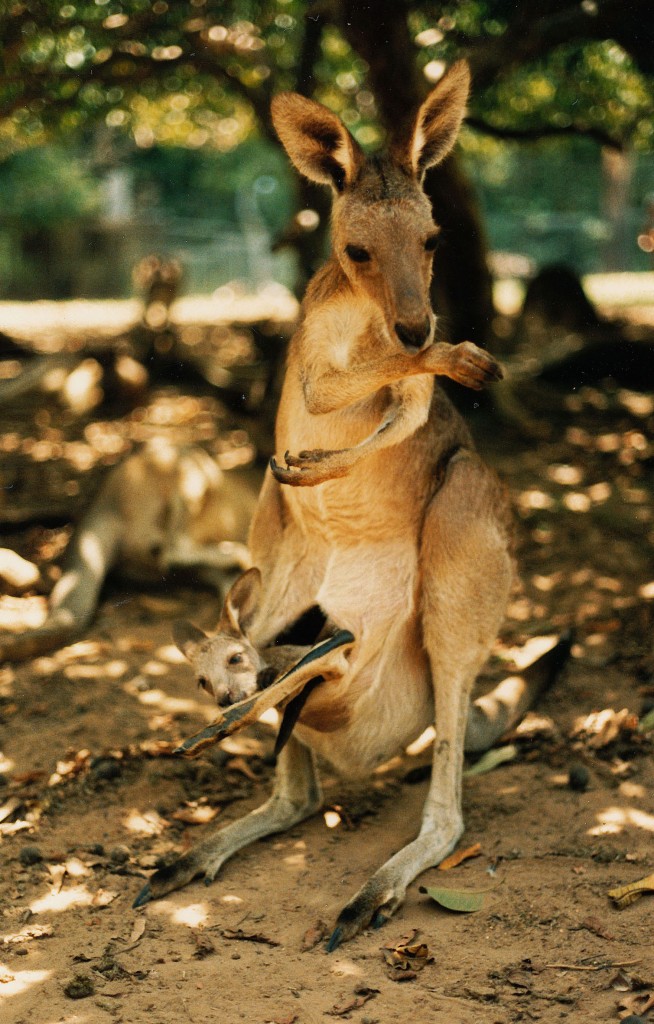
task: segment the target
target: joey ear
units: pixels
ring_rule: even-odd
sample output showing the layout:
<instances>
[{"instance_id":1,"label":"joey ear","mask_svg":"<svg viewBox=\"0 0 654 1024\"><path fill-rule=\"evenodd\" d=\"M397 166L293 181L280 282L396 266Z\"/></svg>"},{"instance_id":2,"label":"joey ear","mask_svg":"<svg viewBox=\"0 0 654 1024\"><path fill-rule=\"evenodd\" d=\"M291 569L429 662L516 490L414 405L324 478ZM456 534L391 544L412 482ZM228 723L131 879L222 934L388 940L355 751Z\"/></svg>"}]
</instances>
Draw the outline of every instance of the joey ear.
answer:
<instances>
[{"instance_id":1,"label":"joey ear","mask_svg":"<svg viewBox=\"0 0 654 1024\"><path fill-rule=\"evenodd\" d=\"M172 630L175 644L188 660L192 662L196 650L199 643L208 637L203 631L188 621L184 620L178 620L173 623Z\"/></svg>"},{"instance_id":2,"label":"joey ear","mask_svg":"<svg viewBox=\"0 0 654 1024\"><path fill-rule=\"evenodd\" d=\"M261 588L261 572L255 567L250 569L238 578L227 593L218 629L239 636L248 628L258 608Z\"/></svg>"},{"instance_id":3,"label":"joey ear","mask_svg":"<svg viewBox=\"0 0 654 1024\"><path fill-rule=\"evenodd\" d=\"M409 163L414 174L421 181L429 168L443 161L453 147L463 120L470 87L470 70L466 61L460 60L451 66L420 107L417 114L408 152Z\"/></svg>"},{"instance_id":4,"label":"joey ear","mask_svg":"<svg viewBox=\"0 0 654 1024\"><path fill-rule=\"evenodd\" d=\"M275 129L287 153L297 170L310 180L320 184L330 184L340 193L355 179L364 159L362 150L338 116L321 104L295 93L285 92L277 95L272 99L271 114Z\"/></svg>"}]
</instances>

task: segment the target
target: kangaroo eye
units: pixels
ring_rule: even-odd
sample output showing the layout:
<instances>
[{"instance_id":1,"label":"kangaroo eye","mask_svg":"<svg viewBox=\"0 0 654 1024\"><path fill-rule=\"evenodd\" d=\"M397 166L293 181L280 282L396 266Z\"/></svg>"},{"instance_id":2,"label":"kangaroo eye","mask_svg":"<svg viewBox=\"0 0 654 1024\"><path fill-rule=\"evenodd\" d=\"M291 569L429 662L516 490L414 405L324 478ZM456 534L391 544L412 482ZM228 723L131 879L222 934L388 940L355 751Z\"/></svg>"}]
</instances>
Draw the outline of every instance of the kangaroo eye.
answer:
<instances>
[{"instance_id":1,"label":"kangaroo eye","mask_svg":"<svg viewBox=\"0 0 654 1024\"><path fill-rule=\"evenodd\" d=\"M204 690L208 693L210 693L210 686L208 680L204 677L199 677L197 681L198 688Z\"/></svg>"},{"instance_id":2,"label":"kangaroo eye","mask_svg":"<svg viewBox=\"0 0 654 1024\"><path fill-rule=\"evenodd\" d=\"M233 653L228 659L228 665L237 665L243 663L243 655L239 653Z\"/></svg>"},{"instance_id":3,"label":"kangaroo eye","mask_svg":"<svg viewBox=\"0 0 654 1024\"><path fill-rule=\"evenodd\" d=\"M436 233L431 235L426 239L425 244L425 250L428 252L434 252L437 247L438 247L440 239L438 234Z\"/></svg>"},{"instance_id":4,"label":"kangaroo eye","mask_svg":"<svg viewBox=\"0 0 654 1024\"><path fill-rule=\"evenodd\" d=\"M346 245L345 252L349 259L356 263L365 263L370 261L370 253L365 248L352 245Z\"/></svg>"}]
</instances>

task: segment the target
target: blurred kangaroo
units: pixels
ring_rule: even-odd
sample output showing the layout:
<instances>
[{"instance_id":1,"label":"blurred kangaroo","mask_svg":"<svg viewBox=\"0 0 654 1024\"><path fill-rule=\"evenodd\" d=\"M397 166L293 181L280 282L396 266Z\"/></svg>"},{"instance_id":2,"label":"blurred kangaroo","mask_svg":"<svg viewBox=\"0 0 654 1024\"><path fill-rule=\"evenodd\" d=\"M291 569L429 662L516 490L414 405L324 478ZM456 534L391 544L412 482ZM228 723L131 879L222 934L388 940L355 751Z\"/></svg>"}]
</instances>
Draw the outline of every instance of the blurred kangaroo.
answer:
<instances>
[{"instance_id":1,"label":"blurred kangaroo","mask_svg":"<svg viewBox=\"0 0 654 1024\"><path fill-rule=\"evenodd\" d=\"M276 427L276 451L286 452L284 464L271 460L250 531L250 552L263 577L259 602L247 617L247 640L259 652L275 643L313 643L327 619L356 637L342 674L313 688L278 762L273 796L261 808L211 835L171 866L157 870L135 901L138 906L202 875L209 884L227 859L253 840L288 828L315 812L322 803L314 756L319 753L346 777L366 775L434 723L433 770L419 834L370 877L341 913L327 949L393 914L414 877L449 854L462 835L461 786L463 750L485 750L521 715L560 662L561 647L526 675L508 680L470 707L470 691L500 628L513 577L506 496L496 477L480 462L465 424L433 379L443 374L475 389L502 376L493 357L468 342L454 346L434 342L435 320L428 297L438 230L422 185L425 172L448 156L464 115L469 85L468 65L460 61L450 69L420 107L409 131L395 139L388 154L367 158L340 119L326 108L299 95L284 93L273 99L272 116L278 134L294 165L310 179L333 189L333 246L330 258L309 284L300 327L291 343Z\"/></svg>"},{"instance_id":2,"label":"blurred kangaroo","mask_svg":"<svg viewBox=\"0 0 654 1024\"><path fill-rule=\"evenodd\" d=\"M245 542L256 498L255 491L235 475L223 473L213 458L199 447L178 447L162 439L154 439L110 472L75 531L66 552L61 575L51 592L45 624L20 634L0 633L0 660L24 660L68 644L86 628L95 613L102 584L109 570L116 567L123 576L138 582L157 582L174 570L183 570L201 581L218 588L229 579L229 574L249 568L250 558Z\"/></svg>"}]
</instances>

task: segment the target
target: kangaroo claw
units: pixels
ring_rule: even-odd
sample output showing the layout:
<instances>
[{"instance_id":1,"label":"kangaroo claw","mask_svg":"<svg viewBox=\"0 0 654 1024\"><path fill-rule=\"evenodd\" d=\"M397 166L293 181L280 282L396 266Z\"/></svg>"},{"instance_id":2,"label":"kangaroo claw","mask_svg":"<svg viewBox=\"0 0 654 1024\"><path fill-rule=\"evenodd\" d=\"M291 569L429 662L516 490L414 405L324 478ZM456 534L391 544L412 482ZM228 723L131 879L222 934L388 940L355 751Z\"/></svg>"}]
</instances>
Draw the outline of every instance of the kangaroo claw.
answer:
<instances>
[{"instance_id":1,"label":"kangaroo claw","mask_svg":"<svg viewBox=\"0 0 654 1024\"><path fill-rule=\"evenodd\" d=\"M343 932L341 928L337 926L327 942L325 948L327 953L331 953L335 951L341 943L343 936Z\"/></svg>"},{"instance_id":2,"label":"kangaroo claw","mask_svg":"<svg viewBox=\"0 0 654 1024\"><path fill-rule=\"evenodd\" d=\"M153 896L151 887L149 881L140 891L139 893L132 903L132 908L136 909L144 906L152 900Z\"/></svg>"}]
</instances>

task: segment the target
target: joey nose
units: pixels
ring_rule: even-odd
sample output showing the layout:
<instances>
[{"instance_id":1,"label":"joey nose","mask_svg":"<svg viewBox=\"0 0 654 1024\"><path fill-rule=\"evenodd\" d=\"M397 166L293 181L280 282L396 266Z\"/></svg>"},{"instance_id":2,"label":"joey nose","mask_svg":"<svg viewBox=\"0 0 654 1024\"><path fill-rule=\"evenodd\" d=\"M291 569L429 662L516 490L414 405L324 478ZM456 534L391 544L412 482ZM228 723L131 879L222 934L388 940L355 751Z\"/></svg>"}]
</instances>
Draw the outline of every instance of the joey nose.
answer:
<instances>
[{"instance_id":1,"label":"joey nose","mask_svg":"<svg viewBox=\"0 0 654 1024\"><path fill-rule=\"evenodd\" d=\"M420 349L429 337L431 327L429 319L425 318L423 322L401 323L395 323L395 331L399 339L406 348L411 348Z\"/></svg>"}]
</instances>

